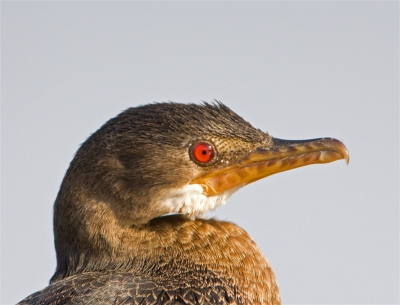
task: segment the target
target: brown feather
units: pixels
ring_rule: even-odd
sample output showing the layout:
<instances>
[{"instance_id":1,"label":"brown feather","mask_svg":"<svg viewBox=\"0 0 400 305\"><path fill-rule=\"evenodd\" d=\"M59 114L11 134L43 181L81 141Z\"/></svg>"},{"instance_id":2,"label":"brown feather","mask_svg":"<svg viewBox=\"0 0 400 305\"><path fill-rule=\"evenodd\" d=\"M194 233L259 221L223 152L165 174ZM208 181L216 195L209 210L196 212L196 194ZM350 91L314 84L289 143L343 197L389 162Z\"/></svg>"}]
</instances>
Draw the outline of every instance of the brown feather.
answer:
<instances>
[{"instance_id":1,"label":"brown feather","mask_svg":"<svg viewBox=\"0 0 400 305\"><path fill-rule=\"evenodd\" d=\"M183 215L159 217L170 212L155 203L168 189L184 187L196 176L224 166L222 160L235 162L255 147L271 147L271 136L257 129L219 102L214 104L186 105L173 103L155 104L129 109L109 121L83 143L70 165L62 184L54 206L54 229L57 258L57 269L48 287L24 300L20 304L221 304L280 304L280 298L274 274L268 262L257 246L244 230L229 222L199 219L192 220ZM208 140L213 142L219 152L214 162L207 166L200 166L193 162L188 154L189 145L199 140Z\"/></svg>"}]
</instances>

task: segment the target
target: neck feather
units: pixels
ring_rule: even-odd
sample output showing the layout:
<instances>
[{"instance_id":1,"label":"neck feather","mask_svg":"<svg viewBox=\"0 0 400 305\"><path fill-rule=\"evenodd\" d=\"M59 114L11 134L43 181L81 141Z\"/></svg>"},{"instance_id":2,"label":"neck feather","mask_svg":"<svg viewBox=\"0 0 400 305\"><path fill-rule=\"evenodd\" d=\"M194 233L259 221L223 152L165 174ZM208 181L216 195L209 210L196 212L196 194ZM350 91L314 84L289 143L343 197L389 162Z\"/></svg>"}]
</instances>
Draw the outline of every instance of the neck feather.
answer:
<instances>
[{"instance_id":1,"label":"neck feather","mask_svg":"<svg viewBox=\"0 0 400 305\"><path fill-rule=\"evenodd\" d=\"M85 204L86 212L81 220L67 214L63 221L54 222L60 226L55 227L57 258L57 269L51 281L53 282L72 275L90 271L117 270L127 272L131 272L136 276L153 276L161 274L179 275L188 271L204 269L211 273L224 277L229 276L232 283L235 287L259 287L251 299L264 299L263 293L269 291L268 285L276 287L275 279L269 264L259 249L244 230L231 223L214 220L197 219L193 220L181 215L166 216L157 218L141 226L124 226L117 220L112 212L105 203L94 202Z\"/></svg>"}]
</instances>

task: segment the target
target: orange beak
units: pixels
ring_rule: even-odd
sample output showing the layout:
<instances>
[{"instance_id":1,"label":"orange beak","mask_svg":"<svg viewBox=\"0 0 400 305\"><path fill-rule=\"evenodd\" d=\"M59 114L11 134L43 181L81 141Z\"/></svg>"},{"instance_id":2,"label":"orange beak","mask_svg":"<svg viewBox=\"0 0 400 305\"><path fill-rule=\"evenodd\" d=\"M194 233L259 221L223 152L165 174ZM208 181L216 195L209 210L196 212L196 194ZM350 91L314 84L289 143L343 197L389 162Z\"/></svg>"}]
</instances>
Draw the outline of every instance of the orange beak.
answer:
<instances>
[{"instance_id":1,"label":"orange beak","mask_svg":"<svg viewBox=\"0 0 400 305\"><path fill-rule=\"evenodd\" d=\"M230 189L243 186L258 180L277 173L308 165L315 164L327 163L342 159L348 164L349 160L349 154L344 144L338 140L331 138L323 138L297 141L272 138L274 146L270 148L259 147L252 151L243 159L237 163L226 167L217 169L197 177L192 180L190 184L198 184L202 186L205 195L210 196L221 194Z\"/></svg>"}]
</instances>

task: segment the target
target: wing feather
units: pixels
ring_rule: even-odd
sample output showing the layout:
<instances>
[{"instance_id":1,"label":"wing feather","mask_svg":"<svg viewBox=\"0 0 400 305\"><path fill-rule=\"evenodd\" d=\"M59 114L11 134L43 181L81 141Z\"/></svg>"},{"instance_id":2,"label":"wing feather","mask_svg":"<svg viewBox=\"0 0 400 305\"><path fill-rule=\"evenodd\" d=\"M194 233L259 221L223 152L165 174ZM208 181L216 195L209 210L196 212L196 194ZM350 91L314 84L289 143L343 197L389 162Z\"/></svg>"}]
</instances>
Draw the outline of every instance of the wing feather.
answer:
<instances>
[{"instance_id":1,"label":"wing feather","mask_svg":"<svg viewBox=\"0 0 400 305\"><path fill-rule=\"evenodd\" d=\"M134 277L131 273L114 271L107 272L90 272L72 276L53 283L44 289L29 296L20 302L19 305L60 305L91 304L106 305L112 304L119 305L148 305L211 304L241 304L240 299L235 297L236 293L234 288L228 287L222 283L215 282L209 286L199 287L192 287L186 284L185 287L174 287L171 283L163 284L151 278L142 276L138 277Z\"/></svg>"}]
</instances>

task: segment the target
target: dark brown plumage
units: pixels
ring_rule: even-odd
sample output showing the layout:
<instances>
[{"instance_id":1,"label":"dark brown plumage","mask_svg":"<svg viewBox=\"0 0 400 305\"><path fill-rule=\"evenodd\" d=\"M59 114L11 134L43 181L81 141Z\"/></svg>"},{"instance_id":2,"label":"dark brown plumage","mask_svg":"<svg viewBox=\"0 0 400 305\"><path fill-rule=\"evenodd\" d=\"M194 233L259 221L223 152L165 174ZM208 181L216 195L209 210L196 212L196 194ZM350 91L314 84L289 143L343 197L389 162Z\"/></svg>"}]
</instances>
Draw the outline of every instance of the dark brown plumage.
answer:
<instances>
[{"instance_id":1,"label":"dark brown plumage","mask_svg":"<svg viewBox=\"0 0 400 305\"><path fill-rule=\"evenodd\" d=\"M214 220L195 219L196 215L222 204L231 193L241 186L271 174L264 171L279 165L275 172L313 163L324 163L345 157L344 149L332 139L319 139L303 144L284 143L255 128L221 103L190 105L171 103L155 104L129 109L109 121L84 142L72 161L63 181L54 206L54 229L57 258L57 268L48 287L26 298L21 304L280 304L280 297L274 274L268 262L253 241L244 230L231 223ZM203 163L195 159L192 150L200 142L209 144L213 152L211 160ZM297 161L306 154L299 148L308 150L307 160ZM178 213L178 215L162 216L169 213Z\"/></svg>"}]
</instances>

